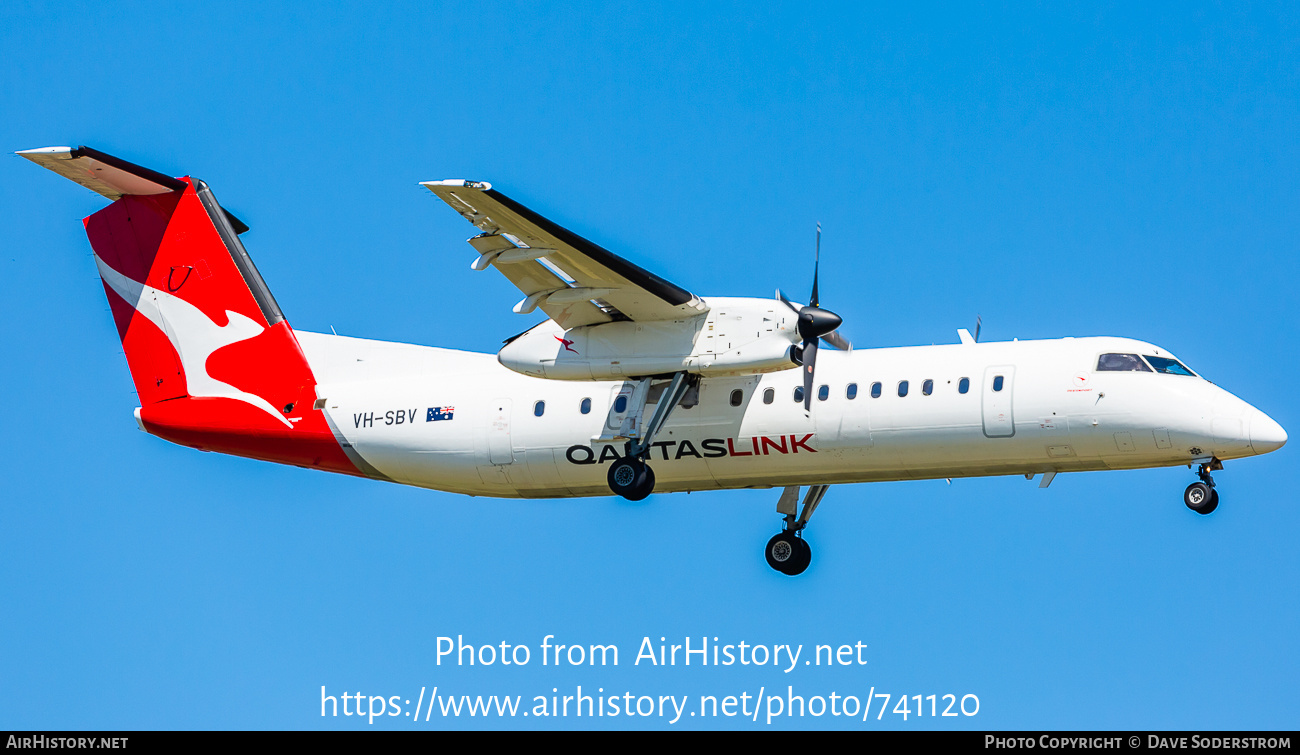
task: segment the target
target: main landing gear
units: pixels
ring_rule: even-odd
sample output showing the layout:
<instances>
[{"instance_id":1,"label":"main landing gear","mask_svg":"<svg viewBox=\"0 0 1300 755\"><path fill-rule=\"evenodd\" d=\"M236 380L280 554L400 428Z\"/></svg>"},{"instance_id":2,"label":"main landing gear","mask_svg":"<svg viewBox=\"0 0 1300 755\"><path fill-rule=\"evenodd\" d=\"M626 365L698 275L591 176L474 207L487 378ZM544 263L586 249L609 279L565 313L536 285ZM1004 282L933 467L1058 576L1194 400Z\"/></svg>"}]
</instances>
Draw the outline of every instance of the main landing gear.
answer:
<instances>
[{"instance_id":1,"label":"main landing gear","mask_svg":"<svg viewBox=\"0 0 1300 755\"><path fill-rule=\"evenodd\" d=\"M640 501L647 497L653 490L655 483L654 472L642 458L634 456L628 456L619 459L610 466L607 479L610 488L614 493L631 501Z\"/></svg>"},{"instance_id":2,"label":"main landing gear","mask_svg":"<svg viewBox=\"0 0 1300 755\"><path fill-rule=\"evenodd\" d=\"M1206 515L1212 512L1217 508L1219 501L1219 496L1210 472L1222 469L1222 463L1215 459L1199 465L1198 476L1201 481L1190 484L1184 492L1184 502L1187 507L1199 514Z\"/></svg>"},{"instance_id":3,"label":"main landing gear","mask_svg":"<svg viewBox=\"0 0 1300 755\"><path fill-rule=\"evenodd\" d=\"M784 514L784 530L769 540L765 550L765 556L769 566L785 575L795 576L804 572L810 564L812 555L810 545L802 538L802 533L815 510L828 490L829 485L814 485L809 488L802 505L802 513L796 518L796 502L799 491L799 486L790 486L785 488L777 504L778 513Z\"/></svg>"},{"instance_id":4,"label":"main landing gear","mask_svg":"<svg viewBox=\"0 0 1300 755\"><path fill-rule=\"evenodd\" d=\"M627 455L612 463L608 471L607 481L612 492L632 501L640 501L652 493L655 485L655 475L646 460L655 438L690 386L690 375L684 371L675 374L661 395L654 411L640 436L629 443ZM644 389L648 389L648 378Z\"/></svg>"}]
</instances>

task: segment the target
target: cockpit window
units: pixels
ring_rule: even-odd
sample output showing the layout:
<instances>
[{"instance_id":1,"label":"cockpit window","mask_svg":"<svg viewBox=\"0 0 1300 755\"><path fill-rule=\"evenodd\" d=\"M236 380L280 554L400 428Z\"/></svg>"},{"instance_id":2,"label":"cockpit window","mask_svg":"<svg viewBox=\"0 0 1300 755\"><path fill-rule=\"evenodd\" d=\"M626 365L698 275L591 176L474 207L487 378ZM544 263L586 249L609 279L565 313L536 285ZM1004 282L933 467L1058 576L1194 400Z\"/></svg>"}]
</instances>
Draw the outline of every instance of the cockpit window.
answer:
<instances>
[{"instance_id":1,"label":"cockpit window","mask_svg":"<svg viewBox=\"0 0 1300 755\"><path fill-rule=\"evenodd\" d=\"M1190 376L1195 376L1191 371L1175 359L1153 356L1145 356L1146 359L1155 370L1160 373Z\"/></svg>"},{"instance_id":2,"label":"cockpit window","mask_svg":"<svg viewBox=\"0 0 1300 755\"><path fill-rule=\"evenodd\" d=\"M1110 353L1101 355L1098 360L1097 371L1141 371L1150 372L1151 370L1137 354Z\"/></svg>"}]
</instances>

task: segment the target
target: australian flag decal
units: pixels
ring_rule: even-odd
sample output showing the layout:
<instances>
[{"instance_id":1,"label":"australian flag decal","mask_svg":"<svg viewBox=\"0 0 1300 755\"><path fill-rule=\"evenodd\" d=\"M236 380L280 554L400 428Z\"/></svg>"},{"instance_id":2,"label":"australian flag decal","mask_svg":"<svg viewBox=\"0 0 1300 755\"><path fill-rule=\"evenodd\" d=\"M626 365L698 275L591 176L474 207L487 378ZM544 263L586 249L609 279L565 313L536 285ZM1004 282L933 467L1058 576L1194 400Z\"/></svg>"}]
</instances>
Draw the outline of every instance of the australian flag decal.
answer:
<instances>
[{"instance_id":1,"label":"australian flag decal","mask_svg":"<svg viewBox=\"0 0 1300 755\"><path fill-rule=\"evenodd\" d=\"M428 409L426 420L428 422L453 419L454 406L446 406L444 407L433 407Z\"/></svg>"}]
</instances>

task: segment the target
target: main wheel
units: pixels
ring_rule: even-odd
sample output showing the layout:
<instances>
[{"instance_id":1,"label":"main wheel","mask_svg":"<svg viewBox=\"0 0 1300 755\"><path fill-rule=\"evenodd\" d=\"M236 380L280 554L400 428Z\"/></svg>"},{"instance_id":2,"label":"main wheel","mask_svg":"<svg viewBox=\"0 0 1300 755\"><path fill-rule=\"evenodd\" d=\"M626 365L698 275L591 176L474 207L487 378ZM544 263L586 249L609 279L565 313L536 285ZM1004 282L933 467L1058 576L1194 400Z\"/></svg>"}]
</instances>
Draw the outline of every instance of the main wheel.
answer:
<instances>
[{"instance_id":1,"label":"main wheel","mask_svg":"<svg viewBox=\"0 0 1300 755\"><path fill-rule=\"evenodd\" d=\"M807 546L791 532L783 531L769 540L765 550L765 557L769 566L777 571L791 575L800 573L806 568L807 564L800 565L804 550Z\"/></svg>"},{"instance_id":2,"label":"main wheel","mask_svg":"<svg viewBox=\"0 0 1300 755\"><path fill-rule=\"evenodd\" d=\"M631 457L624 457L613 463L609 470L607 480L610 488L614 493L632 501L639 501L644 499L652 492L654 485L654 474L642 459Z\"/></svg>"},{"instance_id":3,"label":"main wheel","mask_svg":"<svg viewBox=\"0 0 1300 755\"><path fill-rule=\"evenodd\" d=\"M807 541L802 538L796 538L797 549L795 557L787 567L785 573L793 576L801 574L807 569L811 562L811 548Z\"/></svg>"},{"instance_id":4,"label":"main wheel","mask_svg":"<svg viewBox=\"0 0 1300 755\"><path fill-rule=\"evenodd\" d=\"M1218 500L1217 493L1207 484L1203 482L1196 482L1191 484L1185 489L1184 496L1185 505L1192 510L1201 514L1208 514L1216 508Z\"/></svg>"}]
</instances>

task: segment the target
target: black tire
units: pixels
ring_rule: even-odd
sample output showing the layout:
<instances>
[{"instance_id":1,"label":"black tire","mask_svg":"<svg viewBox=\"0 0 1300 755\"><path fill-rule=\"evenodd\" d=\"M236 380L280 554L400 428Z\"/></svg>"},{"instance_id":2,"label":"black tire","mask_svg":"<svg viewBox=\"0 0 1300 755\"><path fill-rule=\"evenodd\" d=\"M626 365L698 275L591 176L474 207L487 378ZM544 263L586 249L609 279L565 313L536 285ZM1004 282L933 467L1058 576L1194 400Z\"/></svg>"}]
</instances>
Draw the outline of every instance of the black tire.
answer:
<instances>
[{"instance_id":1,"label":"black tire","mask_svg":"<svg viewBox=\"0 0 1300 755\"><path fill-rule=\"evenodd\" d=\"M1184 503L1190 509L1198 513L1207 514L1217 506L1217 496L1213 488L1203 482L1196 482L1189 485L1184 491Z\"/></svg>"},{"instance_id":2,"label":"black tire","mask_svg":"<svg viewBox=\"0 0 1300 755\"><path fill-rule=\"evenodd\" d=\"M807 569L811 562L812 555L810 546L807 541L801 538L796 538L797 550L793 563L788 566L785 573L789 575L794 576L801 574Z\"/></svg>"},{"instance_id":3,"label":"black tire","mask_svg":"<svg viewBox=\"0 0 1300 755\"><path fill-rule=\"evenodd\" d=\"M607 477L607 481L612 492L631 501L639 501L644 499L652 492L654 485L654 479L652 471L641 459L633 457L624 457L611 464Z\"/></svg>"},{"instance_id":4,"label":"black tire","mask_svg":"<svg viewBox=\"0 0 1300 755\"><path fill-rule=\"evenodd\" d=\"M782 573L788 573L788 569L793 562L797 561L799 552L798 539L791 533L783 531L771 538L765 547L765 558L770 567Z\"/></svg>"},{"instance_id":5,"label":"black tire","mask_svg":"<svg viewBox=\"0 0 1300 755\"><path fill-rule=\"evenodd\" d=\"M1217 507L1219 503L1219 496L1217 490L1211 488L1211 496L1208 504L1197 510L1198 514L1207 515L1213 512Z\"/></svg>"}]
</instances>

